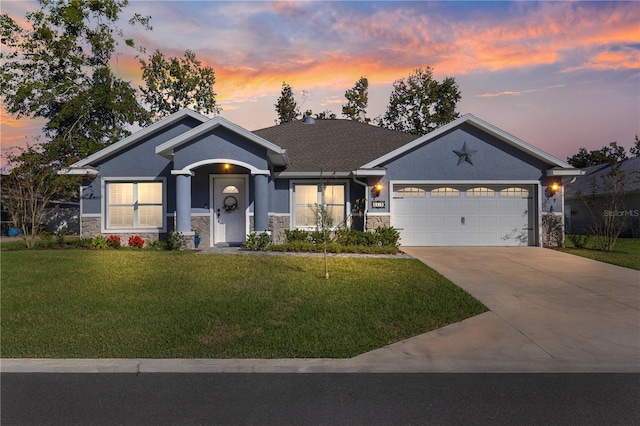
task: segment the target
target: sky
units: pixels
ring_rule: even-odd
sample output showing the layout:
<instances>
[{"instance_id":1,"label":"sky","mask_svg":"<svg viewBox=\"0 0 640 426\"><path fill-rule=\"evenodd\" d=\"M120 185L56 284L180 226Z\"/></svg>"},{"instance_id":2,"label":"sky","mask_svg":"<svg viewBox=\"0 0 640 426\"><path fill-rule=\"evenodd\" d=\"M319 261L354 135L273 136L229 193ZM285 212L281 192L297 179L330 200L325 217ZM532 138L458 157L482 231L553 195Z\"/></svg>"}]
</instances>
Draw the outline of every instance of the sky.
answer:
<instances>
[{"instance_id":1,"label":"sky","mask_svg":"<svg viewBox=\"0 0 640 426\"><path fill-rule=\"evenodd\" d=\"M302 110L333 111L340 119L344 95L362 75L369 80L369 103L366 116L373 118L384 115L395 80L405 78L418 67L432 66L436 80L454 76L462 95L457 112L470 113L563 160L576 153L581 146L593 151L615 140L628 150L640 131L640 2L581 1L577 2L389 1L279 1L275 2L207 1L131 1L122 13L124 33L146 48L148 55L159 48L167 57L182 56L187 49L195 51L197 58L216 72L215 89L222 116L251 131L274 125L277 118L274 106L284 81L292 86ZM24 118L17 120L2 110L0 133L3 148L28 142L41 133L43 121ZM123 45L113 64L115 73L138 88L142 72L135 52ZM25 12L38 8L35 2L2 0L2 11L23 24ZM125 22L135 13L151 16L152 32L130 27Z\"/></svg>"}]
</instances>

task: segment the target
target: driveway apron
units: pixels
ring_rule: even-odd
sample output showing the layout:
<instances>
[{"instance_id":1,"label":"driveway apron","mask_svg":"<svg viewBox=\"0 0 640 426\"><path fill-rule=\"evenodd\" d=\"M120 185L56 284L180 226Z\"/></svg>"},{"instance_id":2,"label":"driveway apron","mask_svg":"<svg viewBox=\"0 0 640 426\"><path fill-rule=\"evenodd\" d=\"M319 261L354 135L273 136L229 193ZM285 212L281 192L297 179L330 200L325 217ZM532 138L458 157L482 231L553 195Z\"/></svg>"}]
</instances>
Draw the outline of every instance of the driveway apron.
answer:
<instances>
[{"instance_id":1,"label":"driveway apron","mask_svg":"<svg viewBox=\"0 0 640 426\"><path fill-rule=\"evenodd\" d=\"M402 250L436 270L485 304L491 311L460 323L399 343L409 362L414 358L428 358L431 363L455 361L458 367L465 365L465 360L474 364L473 371L482 370L482 365L492 371L505 362L513 363L514 370L529 370L532 365L544 366L543 371L577 371L640 371L640 272L548 249L533 247L505 248L424 248L409 247ZM399 351L391 346L383 349ZM381 350L377 355L383 357L385 352Z\"/></svg>"}]
</instances>

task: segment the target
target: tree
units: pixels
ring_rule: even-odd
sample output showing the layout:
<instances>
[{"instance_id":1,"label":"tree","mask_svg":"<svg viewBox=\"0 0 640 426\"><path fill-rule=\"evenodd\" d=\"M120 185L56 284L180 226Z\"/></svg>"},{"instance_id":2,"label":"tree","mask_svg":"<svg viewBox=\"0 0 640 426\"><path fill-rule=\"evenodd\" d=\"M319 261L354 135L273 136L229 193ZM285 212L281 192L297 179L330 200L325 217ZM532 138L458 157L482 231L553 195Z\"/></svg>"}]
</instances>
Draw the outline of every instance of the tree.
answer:
<instances>
[{"instance_id":1,"label":"tree","mask_svg":"<svg viewBox=\"0 0 640 426\"><path fill-rule=\"evenodd\" d=\"M578 191L577 193L588 211L589 219L587 232L594 237L596 248L607 251L612 251L619 236L626 226L627 219L625 201L627 188L636 184L640 179L640 170L625 170L622 166L622 161L604 165L606 172L590 178L588 191Z\"/></svg>"},{"instance_id":2,"label":"tree","mask_svg":"<svg viewBox=\"0 0 640 426\"><path fill-rule=\"evenodd\" d=\"M455 111L457 103L461 98L459 88L453 77L447 77L441 83L433 78L433 71L431 67L417 69L405 79L399 79L394 82L394 89L390 97L389 104L386 112L382 118L378 119L378 125L390 129L417 135L424 135L459 117L459 114Z\"/></svg>"},{"instance_id":3,"label":"tree","mask_svg":"<svg viewBox=\"0 0 640 426\"><path fill-rule=\"evenodd\" d=\"M145 83L145 87L140 86L143 101L149 105L151 114L156 118L161 118L176 112L185 107L189 107L200 113L209 114L218 114L220 110L216 103L216 94L213 89L215 78L214 70L208 66L203 67L201 61L197 60L194 52L187 50L182 58L173 57L166 59L160 51L156 50L147 61L141 59L142 77Z\"/></svg>"},{"instance_id":4,"label":"tree","mask_svg":"<svg viewBox=\"0 0 640 426\"><path fill-rule=\"evenodd\" d=\"M635 139L634 144L630 149L630 155L634 157L640 157L640 140L638 136L639 135L635 135Z\"/></svg>"},{"instance_id":5,"label":"tree","mask_svg":"<svg viewBox=\"0 0 640 426\"><path fill-rule=\"evenodd\" d=\"M579 152L567 158L567 162L574 167L579 169L604 164L615 164L628 158L625 151L624 147L617 144L617 142L611 142L608 146L604 146L599 150L588 151L583 147L579 148Z\"/></svg>"},{"instance_id":6,"label":"tree","mask_svg":"<svg viewBox=\"0 0 640 426\"><path fill-rule=\"evenodd\" d=\"M34 145L19 149L18 154L8 152L7 156L10 173L3 178L2 187L2 202L12 218L13 225L21 230L25 244L29 248L33 247L51 201L58 199L67 199L77 192L77 187L68 176L60 176L56 172L55 162L46 156L52 155L47 151L43 151L41 145Z\"/></svg>"},{"instance_id":7,"label":"tree","mask_svg":"<svg viewBox=\"0 0 640 426\"><path fill-rule=\"evenodd\" d=\"M287 123L295 120L299 114L299 109L294 97L292 87L285 82L283 82L280 96L275 105L277 116L278 114L277 124Z\"/></svg>"},{"instance_id":8,"label":"tree","mask_svg":"<svg viewBox=\"0 0 640 426\"><path fill-rule=\"evenodd\" d=\"M349 119L365 123L369 123L371 119L366 117L366 110L368 103L368 81L365 77L361 77L355 84L353 88L346 91L345 96L347 103L342 106L342 114Z\"/></svg>"},{"instance_id":9,"label":"tree","mask_svg":"<svg viewBox=\"0 0 640 426\"><path fill-rule=\"evenodd\" d=\"M317 114L316 113L316 118L322 120L333 120L337 119L337 118L336 114L331 111L327 109L327 110L321 112Z\"/></svg>"},{"instance_id":10,"label":"tree","mask_svg":"<svg viewBox=\"0 0 640 426\"><path fill-rule=\"evenodd\" d=\"M45 118L44 134L51 141L41 145L44 151L51 151L56 155L44 156L57 163L67 165L128 135L127 126L136 123L147 123L148 114L138 101L135 90L126 82L115 76L109 63L120 40L129 46L136 47L132 39L124 39L123 31L116 25L127 0L76 0L72 1L54 0L40 0L40 9L26 14L27 27L22 27L6 14L0 17L2 71L0 77L0 89L8 112L18 117ZM130 19L129 24L140 24L150 30L149 18L136 14Z\"/></svg>"}]
</instances>

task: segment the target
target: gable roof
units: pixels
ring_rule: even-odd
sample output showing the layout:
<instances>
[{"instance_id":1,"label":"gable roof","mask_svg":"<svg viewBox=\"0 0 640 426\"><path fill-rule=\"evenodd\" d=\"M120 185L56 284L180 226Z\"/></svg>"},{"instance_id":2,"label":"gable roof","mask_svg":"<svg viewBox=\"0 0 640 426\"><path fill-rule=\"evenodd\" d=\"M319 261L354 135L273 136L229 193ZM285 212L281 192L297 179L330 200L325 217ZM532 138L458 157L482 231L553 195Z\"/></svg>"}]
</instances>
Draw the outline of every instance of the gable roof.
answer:
<instances>
[{"instance_id":1,"label":"gable roof","mask_svg":"<svg viewBox=\"0 0 640 426\"><path fill-rule=\"evenodd\" d=\"M486 122L471 114L466 114L461 117L399 148L385 154L365 164L362 168L370 168L379 167L383 164L437 138L441 135L465 123L469 124L526 153L553 166L565 169L574 169L569 164L522 140Z\"/></svg>"},{"instance_id":2,"label":"gable roof","mask_svg":"<svg viewBox=\"0 0 640 426\"><path fill-rule=\"evenodd\" d=\"M219 127L225 128L267 149L269 158L272 163L279 166L284 166L288 164L287 151L283 148L227 120L220 116L216 116L202 124L162 144L156 147L155 153L171 159L175 149L182 145Z\"/></svg>"},{"instance_id":3,"label":"gable roof","mask_svg":"<svg viewBox=\"0 0 640 426\"><path fill-rule=\"evenodd\" d=\"M203 123L209 120L209 118L189 109L185 108L140 130L125 138L85 158L78 161L70 166L69 169L80 168L92 165L94 163L110 156L145 138L152 134L160 131L182 120L187 117L193 118Z\"/></svg>"},{"instance_id":4,"label":"gable roof","mask_svg":"<svg viewBox=\"0 0 640 426\"><path fill-rule=\"evenodd\" d=\"M582 194L586 196L595 195L601 195L607 192L607 185L603 185L603 179L606 179L607 174L611 172L613 165L608 163L589 167L584 169L584 175L576 178L574 182L566 185L565 194L566 199L575 198ZM624 173L624 193L640 192L640 157L633 157L616 164L620 171Z\"/></svg>"},{"instance_id":5,"label":"gable roof","mask_svg":"<svg viewBox=\"0 0 640 426\"><path fill-rule=\"evenodd\" d=\"M360 168L364 164L373 160L414 140L416 136L350 120L341 119L327 120L317 119L313 124L300 121L294 121L254 131L253 133L273 142L286 149L291 163L279 176L290 176L317 175L321 172L328 174L347 175Z\"/></svg>"}]
</instances>

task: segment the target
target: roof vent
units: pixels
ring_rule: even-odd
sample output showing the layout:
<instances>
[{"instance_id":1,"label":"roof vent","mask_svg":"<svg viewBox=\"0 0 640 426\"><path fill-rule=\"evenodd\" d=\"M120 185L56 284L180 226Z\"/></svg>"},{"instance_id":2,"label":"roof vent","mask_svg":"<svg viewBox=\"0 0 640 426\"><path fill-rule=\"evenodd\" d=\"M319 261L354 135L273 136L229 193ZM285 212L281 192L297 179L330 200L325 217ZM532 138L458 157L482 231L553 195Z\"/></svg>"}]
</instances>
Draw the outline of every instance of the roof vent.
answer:
<instances>
[{"instance_id":1,"label":"roof vent","mask_svg":"<svg viewBox=\"0 0 640 426\"><path fill-rule=\"evenodd\" d=\"M308 115L306 115L303 119L303 123L308 124L315 124L315 120L312 116Z\"/></svg>"}]
</instances>

